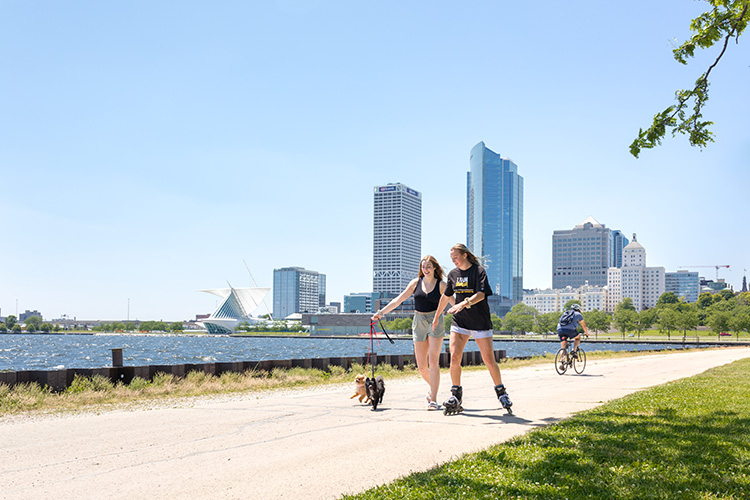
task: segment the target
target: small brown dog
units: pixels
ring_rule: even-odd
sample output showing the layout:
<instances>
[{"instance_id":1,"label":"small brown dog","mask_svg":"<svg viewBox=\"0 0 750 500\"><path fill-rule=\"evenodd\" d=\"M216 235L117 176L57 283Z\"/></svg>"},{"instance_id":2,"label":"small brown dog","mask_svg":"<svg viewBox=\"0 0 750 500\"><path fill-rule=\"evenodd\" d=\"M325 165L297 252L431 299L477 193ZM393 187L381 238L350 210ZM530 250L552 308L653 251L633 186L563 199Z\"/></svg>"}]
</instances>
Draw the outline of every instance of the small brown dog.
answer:
<instances>
[{"instance_id":1,"label":"small brown dog","mask_svg":"<svg viewBox=\"0 0 750 500\"><path fill-rule=\"evenodd\" d=\"M357 374L355 378L355 393L349 398L352 399L359 396L359 402L362 403L364 398L365 404L369 404L370 400L366 393L365 384L365 380L366 378L364 374Z\"/></svg>"}]
</instances>

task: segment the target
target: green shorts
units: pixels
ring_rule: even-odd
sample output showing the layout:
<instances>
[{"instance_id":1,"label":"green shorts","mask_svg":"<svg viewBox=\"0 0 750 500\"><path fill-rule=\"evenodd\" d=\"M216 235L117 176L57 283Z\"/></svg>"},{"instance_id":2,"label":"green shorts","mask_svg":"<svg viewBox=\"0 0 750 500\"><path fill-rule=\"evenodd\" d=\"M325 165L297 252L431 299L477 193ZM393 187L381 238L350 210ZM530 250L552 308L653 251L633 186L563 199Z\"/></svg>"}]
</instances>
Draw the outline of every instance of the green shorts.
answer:
<instances>
[{"instance_id":1,"label":"green shorts","mask_svg":"<svg viewBox=\"0 0 750 500\"><path fill-rule=\"evenodd\" d=\"M422 312L415 312L412 325L413 337L414 342L421 342L426 341L428 336L438 338L443 338L445 334L444 318L441 314L440 320L434 332L432 329L432 324L436 311L424 313Z\"/></svg>"}]
</instances>

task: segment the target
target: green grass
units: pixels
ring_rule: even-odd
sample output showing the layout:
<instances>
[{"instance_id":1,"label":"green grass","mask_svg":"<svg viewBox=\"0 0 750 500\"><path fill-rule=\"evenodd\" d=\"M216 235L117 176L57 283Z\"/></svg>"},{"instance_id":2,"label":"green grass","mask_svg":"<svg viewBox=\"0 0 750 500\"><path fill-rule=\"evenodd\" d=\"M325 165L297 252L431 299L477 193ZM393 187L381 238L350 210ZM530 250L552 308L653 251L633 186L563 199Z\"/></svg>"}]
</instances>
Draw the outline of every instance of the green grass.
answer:
<instances>
[{"instance_id":1,"label":"green grass","mask_svg":"<svg viewBox=\"0 0 750 500\"><path fill-rule=\"evenodd\" d=\"M590 498L601 499L737 499L750 497L750 383L750 358L712 369L700 375L643 391L579 414L558 424L537 430L426 472L414 474L347 499L488 499L511 498L536 499Z\"/></svg>"},{"instance_id":2,"label":"green grass","mask_svg":"<svg viewBox=\"0 0 750 500\"><path fill-rule=\"evenodd\" d=\"M181 379L169 374L157 374L151 382L137 377L128 384L112 381L102 376L86 377L77 376L71 385L63 392L54 392L35 383L10 386L0 383L0 415L65 412L88 410L107 410L134 403L235 393L251 393L280 389L312 387L321 385L351 383L355 373L370 373L371 367L356 364L348 371L338 366L330 366L328 370L295 368L289 369L275 369L270 372L258 370L249 370L243 373L225 373L218 377L204 372L191 372ZM392 379L420 376L413 363L406 363L403 370L385 364L377 365L376 374ZM554 353L525 359L508 359L500 364L503 370L543 363L552 363ZM588 359L596 359L639 356L663 353L659 351L634 352L594 351L588 348ZM462 367L464 371L486 370L484 365ZM441 369L444 374L448 369Z\"/></svg>"}]
</instances>

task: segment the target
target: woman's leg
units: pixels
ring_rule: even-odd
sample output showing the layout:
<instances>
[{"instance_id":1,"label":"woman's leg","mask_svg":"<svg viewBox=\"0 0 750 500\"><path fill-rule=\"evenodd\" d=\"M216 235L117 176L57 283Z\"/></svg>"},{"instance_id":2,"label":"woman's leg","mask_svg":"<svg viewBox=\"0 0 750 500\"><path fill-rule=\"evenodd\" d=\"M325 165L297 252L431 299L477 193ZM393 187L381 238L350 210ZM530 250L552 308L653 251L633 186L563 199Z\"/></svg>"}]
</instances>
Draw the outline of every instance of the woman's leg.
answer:
<instances>
[{"instance_id":1,"label":"woman's leg","mask_svg":"<svg viewBox=\"0 0 750 500\"><path fill-rule=\"evenodd\" d=\"M423 379L430 385L430 376L428 368L428 353L429 349L428 340L423 341L414 341L415 356L418 370Z\"/></svg>"},{"instance_id":2,"label":"woman's leg","mask_svg":"<svg viewBox=\"0 0 750 500\"><path fill-rule=\"evenodd\" d=\"M440 381L440 373L439 360L444 338L428 337L429 347L428 359L429 363L429 383L430 387L431 401L437 401L437 397Z\"/></svg>"},{"instance_id":3,"label":"woman's leg","mask_svg":"<svg viewBox=\"0 0 750 500\"><path fill-rule=\"evenodd\" d=\"M497 363L495 360L493 348L493 341L490 337L486 338L475 339L476 343L478 346L484 363L487 367L489 371L495 386L502 384L501 372Z\"/></svg>"},{"instance_id":4,"label":"woman's leg","mask_svg":"<svg viewBox=\"0 0 750 500\"><path fill-rule=\"evenodd\" d=\"M464 349L471 335L464 335L452 331L450 334L450 343L449 341L451 355L450 368L450 372L452 384L456 386L461 386L461 363Z\"/></svg>"}]
</instances>

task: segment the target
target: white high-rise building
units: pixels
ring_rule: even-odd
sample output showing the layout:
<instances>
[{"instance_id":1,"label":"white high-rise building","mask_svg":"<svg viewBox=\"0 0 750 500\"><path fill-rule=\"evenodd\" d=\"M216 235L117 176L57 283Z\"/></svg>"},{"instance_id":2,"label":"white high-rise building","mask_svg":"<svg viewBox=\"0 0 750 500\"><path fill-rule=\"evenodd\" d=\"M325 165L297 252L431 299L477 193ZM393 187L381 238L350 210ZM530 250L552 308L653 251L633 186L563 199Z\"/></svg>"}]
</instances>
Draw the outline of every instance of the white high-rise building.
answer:
<instances>
[{"instance_id":1,"label":"white high-rise building","mask_svg":"<svg viewBox=\"0 0 750 500\"><path fill-rule=\"evenodd\" d=\"M633 240L623 249L622 268L609 267L607 275L607 311L613 312L618 304L626 297L631 298L634 306L637 311L654 307L659 298L665 292L665 267L646 267L646 250L635 240L637 235L633 234Z\"/></svg>"},{"instance_id":2,"label":"white high-rise building","mask_svg":"<svg viewBox=\"0 0 750 500\"><path fill-rule=\"evenodd\" d=\"M586 284L582 286L575 288L569 286L564 289L547 289L543 290L537 289L523 292L523 303L536 309L539 313L562 312L566 303L572 300L577 300L581 302L583 311L600 310L604 310L606 305L607 291L606 287L593 286Z\"/></svg>"},{"instance_id":3,"label":"white high-rise building","mask_svg":"<svg viewBox=\"0 0 750 500\"><path fill-rule=\"evenodd\" d=\"M400 293L417 274L421 255L421 208L422 194L400 183L374 187L373 280L373 292Z\"/></svg>"}]
</instances>

